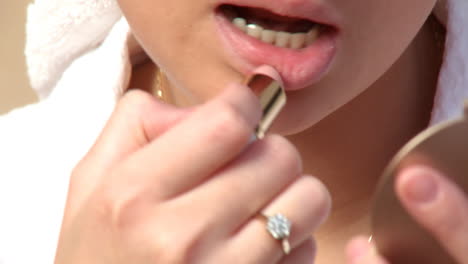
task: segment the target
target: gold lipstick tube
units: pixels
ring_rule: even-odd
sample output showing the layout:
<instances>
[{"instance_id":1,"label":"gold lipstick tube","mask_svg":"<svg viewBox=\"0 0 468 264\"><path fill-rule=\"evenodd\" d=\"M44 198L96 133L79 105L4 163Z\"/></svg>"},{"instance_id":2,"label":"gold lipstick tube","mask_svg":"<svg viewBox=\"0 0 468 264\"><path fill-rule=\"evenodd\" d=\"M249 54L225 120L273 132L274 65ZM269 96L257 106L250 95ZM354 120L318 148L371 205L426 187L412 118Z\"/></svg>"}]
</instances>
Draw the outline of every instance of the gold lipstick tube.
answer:
<instances>
[{"instance_id":1,"label":"gold lipstick tube","mask_svg":"<svg viewBox=\"0 0 468 264\"><path fill-rule=\"evenodd\" d=\"M246 79L245 84L252 89L252 90L259 98L262 110L262 117L254 132L255 136L255 139L262 139L265 135L278 115L285 105L287 100L283 85L278 73L270 66L264 66L257 69L253 75Z\"/></svg>"}]
</instances>

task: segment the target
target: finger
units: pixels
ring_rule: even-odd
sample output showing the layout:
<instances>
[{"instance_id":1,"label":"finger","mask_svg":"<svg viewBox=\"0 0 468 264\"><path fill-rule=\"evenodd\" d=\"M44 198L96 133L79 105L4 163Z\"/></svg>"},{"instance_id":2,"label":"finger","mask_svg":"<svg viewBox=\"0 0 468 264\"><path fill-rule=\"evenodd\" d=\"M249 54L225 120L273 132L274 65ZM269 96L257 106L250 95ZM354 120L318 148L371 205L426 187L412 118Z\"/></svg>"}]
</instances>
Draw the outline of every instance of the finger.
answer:
<instances>
[{"instance_id":1,"label":"finger","mask_svg":"<svg viewBox=\"0 0 468 264\"><path fill-rule=\"evenodd\" d=\"M416 166L404 170L398 175L395 188L398 196L409 213L423 226L430 231L446 250L460 263L468 263L468 242L467 238L468 230L468 201L466 196L463 191L452 182L433 169L421 166Z\"/></svg>"},{"instance_id":2,"label":"finger","mask_svg":"<svg viewBox=\"0 0 468 264\"><path fill-rule=\"evenodd\" d=\"M374 244L367 238L362 236L353 238L346 247L346 258L348 264L389 264L383 257L379 255Z\"/></svg>"},{"instance_id":3,"label":"finger","mask_svg":"<svg viewBox=\"0 0 468 264\"><path fill-rule=\"evenodd\" d=\"M125 163L122 169L130 171L134 182L139 181L143 182L145 186L151 187L155 196L163 199L175 196L193 187L203 181L216 170L239 154L246 146L261 115L260 105L257 98L246 86L232 85L217 98L196 110L181 122L176 125L169 131L147 146L133 155Z\"/></svg>"},{"instance_id":4,"label":"finger","mask_svg":"<svg viewBox=\"0 0 468 264\"><path fill-rule=\"evenodd\" d=\"M282 260L278 263L281 264L310 264L314 263L314 259L316 255L316 245L315 241L311 238L302 243L302 244L292 251L290 255L284 256Z\"/></svg>"},{"instance_id":5,"label":"finger","mask_svg":"<svg viewBox=\"0 0 468 264\"><path fill-rule=\"evenodd\" d=\"M280 136L273 135L266 137L262 140L254 142L243 154L225 167L217 175L175 201L188 209L199 208L202 212L207 210L211 213L204 215L206 223L216 223L220 226L217 230L224 231L224 235L231 234L237 230L257 212L263 208L275 197L301 175L302 169L299 154L292 144ZM222 206L219 205L222 200Z\"/></svg>"},{"instance_id":6,"label":"finger","mask_svg":"<svg viewBox=\"0 0 468 264\"><path fill-rule=\"evenodd\" d=\"M119 102L96 143L91 150L91 155L87 158L94 159L99 159L98 164L103 165L100 167L106 167L119 161L124 157L147 144L163 133L170 127L186 116L192 110L177 108L159 101L148 93L138 90L131 90L125 94Z\"/></svg>"},{"instance_id":7,"label":"finger","mask_svg":"<svg viewBox=\"0 0 468 264\"><path fill-rule=\"evenodd\" d=\"M176 123L181 120L190 113L191 109L178 109L174 107L163 103L159 101L146 92L136 90L132 90L125 95L119 102L101 134L94 145L80 163L75 167L70 181L69 194L70 199L68 204L79 203L85 199L96 183L100 181L100 176L109 174L108 169L119 163L129 155L156 138ZM115 188L119 196L124 190Z\"/></svg>"},{"instance_id":8,"label":"finger","mask_svg":"<svg viewBox=\"0 0 468 264\"><path fill-rule=\"evenodd\" d=\"M310 176L303 176L290 185L287 189L269 204L262 212L268 215L273 215L280 213L288 218L291 223L290 237L288 239L292 249L311 237L312 232L325 220L329 213L331 205L329 193L323 184L315 178ZM249 252L247 257L249 263L273 263L277 262L282 258L284 254L281 241L275 240L271 234L266 230L267 222L262 216L257 216L250 221L236 234L232 238L227 249L242 252Z\"/></svg>"},{"instance_id":9,"label":"finger","mask_svg":"<svg viewBox=\"0 0 468 264\"><path fill-rule=\"evenodd\" d=\"M363 236L360 236L353 238L347 245L345 250L347 262L349 264L356 264L366 256L372 249L373 251L372 246L370 243L369 239Z\"/></svg>"}]
</instances>

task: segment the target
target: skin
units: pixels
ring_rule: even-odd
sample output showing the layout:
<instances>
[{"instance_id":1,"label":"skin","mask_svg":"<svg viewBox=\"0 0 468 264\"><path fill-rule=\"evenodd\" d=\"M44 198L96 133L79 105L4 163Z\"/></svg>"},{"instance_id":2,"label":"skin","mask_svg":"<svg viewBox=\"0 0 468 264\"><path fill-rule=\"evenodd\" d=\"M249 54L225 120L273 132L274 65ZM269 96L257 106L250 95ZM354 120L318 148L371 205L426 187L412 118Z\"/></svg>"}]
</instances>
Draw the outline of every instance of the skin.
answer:
<instances>
[{"instance_id":1,"label":"skin","mask_svg":"<svg viewBox=\"0 0 468 264\"><path fill-rule=\"evenodd\" d=\"M435 44L433 29L427 19L435 7L436 1L419 0L413 1L360 1L326 1L328 5L338 11L342 36L338 48L338 53L328 74L317 84L295 92L288 92L288 104L276 122L273 131L287 136L301 154L305 172L315 175L327 185L333 198L334 204L332 215L317 236L321 248L318 257L320 263L340 263L345 258L336 252L336 247L344 247L346 239L358 233L369 234L367 213L371 196L379 174L393 154L413 136L427 126L443 50ZM208 100L217 94L228 83L242 81L244 74L237 69L215 34L215 25L211 16L214 7L212 1L142 1L137 5L131 1L121 0L119 2L136 38L148 55L162 70L169 80L165 87L173 94L175 104L182 106L194 105ZM139 75L137 70L134 85L145 88L145 83L151 83L147 73ZM217 76L216 82L209 76ZM353 228L342 229L351 224Z\"/></svg>"},{"instance_id":2,"label":"skin","mask_svg":"<svg viewBox=\"0 0 468 264\"><path fill-rule=\"evenodd\" d=\"M434 7L436 1L417 0L410 3L403 1L394 2L390 5L384 0L370 2L365 0L361 0L357 2L327 1L327 5L338 11L342 35L337 56L330 71L322 81L304 90L288 94L289 103L277 125L275 131L281 134L293 134L309 128L354 98L365 90L387 71L392 64L397 60L419 31ZM210 0L191 2L180 0L169 2L144 0L136 4L131 1L120 0L119 3L137 39L151 59L164 71L170 81L170 89L174 94L176 104L180 106L192 105L207 101L230 83L242 81L245 74L237 69L217 34L213 14L216 3ZM210 76L217 76L215 83Z\"/></svg>"},{"instance_id":3,"label":"skin","mask_svg":"<svg viewBox=\"0 0 468 264\"><path fill-rule=\"evenodd\" d=\"M268 136L265 140L246 146L250 133L260 114L259 106L244 87L226 88L241 81L245 73L239 71L214 36L215 27L211 15L215 5L210 1L140 1L120 0L120 5L131 26L137 41L133 43L135 67L131 84L150 91L156 66L166 74L165 88L171 91L174 104L182 109L162 104L137 91L125 95L95 146L76 169L72 177L56 263L227 263L235 252L243 252L246 263L308 263L315 258L318 263L386 263L363 238L356 238L348 245L346 260L343 249L348 239L358 233L367 233L368 203L378 176L388 160L406 141L427 126L443 50L437 44L428 18L435 6L435 1L420 0L412 1L328 1L341 14L342 36L337 56L328 74L318 83L300 91L288 93L289 103L272 130L282 135ZM450 213L440 214L441 209L454 209L446 204L467 205L460 191L441 176L433 176L423 169L400 174L396 187L397 193L409 211L444 244L461 263L467 263L460 243L460 231L468 229L461 224L455 229L437 229ZM282 258L277 242L261 231L265 223L254 219L258 211L283 212L291 219L296 228L291 237L292 255ZM409 198L415 185L427 180L433 178L441 193L431 206L422 207ZM249 221L239 230L239 219L230 224L221 218L230 211L218 209L220 199L224 208L241 211ZM197 226L183 217L172 218L167 216L203 212L206 207L219 213L197 215L198 222L209 226ZM317 232L329 209L329 192L334 200L334 208L327 223ZM155 166L155 158L161 164L185 164L187 169L180 176L176 167ZM320 249L315 257L315 244L308 234L313 232ZM151 60L144 62L138 48L142 47ZM199 153L194 150L201 144L211 150ZM247 191L240 195L232 190L233 185ZM194 140L184 140L189 130ZM206 227L217 232L205 233ZM218 171L209 177L207 171ZM317 178L327 185L327 191ZM215 83L211 76L217 76Z\"/></svg>"}]
</instances>

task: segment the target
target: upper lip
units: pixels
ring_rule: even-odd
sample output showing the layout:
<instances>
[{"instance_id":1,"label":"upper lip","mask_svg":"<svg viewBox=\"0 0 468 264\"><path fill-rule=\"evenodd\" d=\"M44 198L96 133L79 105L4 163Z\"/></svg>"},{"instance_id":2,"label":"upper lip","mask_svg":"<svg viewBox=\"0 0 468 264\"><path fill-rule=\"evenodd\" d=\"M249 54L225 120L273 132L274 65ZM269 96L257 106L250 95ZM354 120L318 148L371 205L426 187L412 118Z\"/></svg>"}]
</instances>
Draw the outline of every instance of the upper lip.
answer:
<instances>
[{"instance_id":1,"label":"upper lip","mask_svg":"<svg viewBox=\"0 0 468 264\"><path fill-rule=\"evenodd\" d=\"M313 0L242 0L220 0L219 6L224 5L230 5L247 7L264 9L276 14L283 16L309 20L313 22L326 25L331 26L337 29L339 28L339 20L337 14L329 7L325 5L323 1Z\"/></svg>"}]
</instances>

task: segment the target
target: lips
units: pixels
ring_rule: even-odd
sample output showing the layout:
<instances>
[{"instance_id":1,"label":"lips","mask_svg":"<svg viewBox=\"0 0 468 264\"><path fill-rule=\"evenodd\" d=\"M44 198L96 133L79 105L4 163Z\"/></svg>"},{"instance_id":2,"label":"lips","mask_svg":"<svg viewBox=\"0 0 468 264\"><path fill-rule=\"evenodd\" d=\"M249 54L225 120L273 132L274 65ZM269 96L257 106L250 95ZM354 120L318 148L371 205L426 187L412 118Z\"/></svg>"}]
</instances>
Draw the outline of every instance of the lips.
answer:
<instances>
[{"instance_id":1,"label":"lips","mask_svg":"<svg viewBox=\"0 0 468 264\"><path fill-rule=\"evenodd\" d=\"M337 26L338 20L328 11L324 7L313 4L313 0L279 1L249 0L230 0L229 4L225 2L219 4L216 13L216 20L218 27L218 32L229 53L232 57L236 67L245 74L249 74L257 66L267 64L277 69L284 81L286 90L296 90L304 88L318 82L327 72L336 53L337 39L339 30ZM308 37L313 31L315 35L319 26L320 34L312 39ZM239 22L246 22L245 29Z\"/></svg>"}]
</instances>

